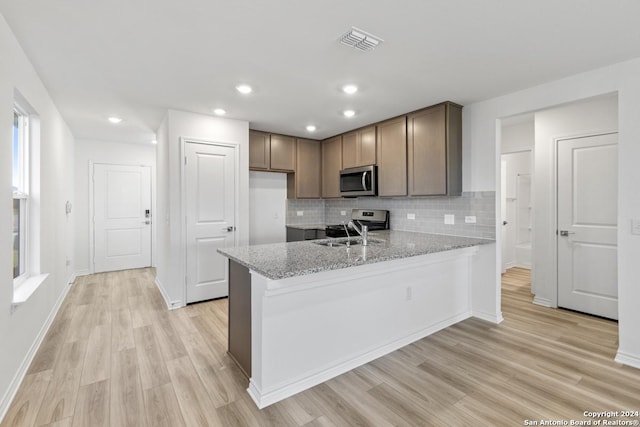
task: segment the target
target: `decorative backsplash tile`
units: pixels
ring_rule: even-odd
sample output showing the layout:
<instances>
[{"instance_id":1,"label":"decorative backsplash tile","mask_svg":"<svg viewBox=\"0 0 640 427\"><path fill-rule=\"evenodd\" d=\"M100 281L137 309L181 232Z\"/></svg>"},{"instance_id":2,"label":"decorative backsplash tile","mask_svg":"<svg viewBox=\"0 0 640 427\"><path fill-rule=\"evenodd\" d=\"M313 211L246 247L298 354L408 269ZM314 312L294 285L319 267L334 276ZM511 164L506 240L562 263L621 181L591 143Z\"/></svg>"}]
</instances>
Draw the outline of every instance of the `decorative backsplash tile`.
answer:
<instances>
[{"instance_id":1,"label":"decorative backsplash tile","mask_svg":"<svg viewBox=\"0 0 640 427\"><path fill-rule=\"evenodd\" d=\"M325 201L314 199L310 200L300 199L287 199L287 219L286 223L291 225L308 224L325 224ZM298 215L298 212L302 212L302 215Z\"/></svg>"},{"instance_id":2,"label":"decorative backsplash tile","mask_svg":"<svg viewBox=\"0 0 640 427\"><path fill-rule=\"evenodd\" d=\"M390 198L363 197L351 199L331 200L288 200L287 217L287 224L313 224L317 223L336 224L349 220L351 213L351 209L358 208L385 209L390 211L391 229L399 230L495 239L495 191L486 192L465 192L459 197ZM454 225L444 224L444 214L454 215ZM465 224L465 216L476 216L476 223ZM407 219L407 214L414 214L416 219ZM304 216L297 216L297 211L304 211Z\"/></svg>"}]
</instances>

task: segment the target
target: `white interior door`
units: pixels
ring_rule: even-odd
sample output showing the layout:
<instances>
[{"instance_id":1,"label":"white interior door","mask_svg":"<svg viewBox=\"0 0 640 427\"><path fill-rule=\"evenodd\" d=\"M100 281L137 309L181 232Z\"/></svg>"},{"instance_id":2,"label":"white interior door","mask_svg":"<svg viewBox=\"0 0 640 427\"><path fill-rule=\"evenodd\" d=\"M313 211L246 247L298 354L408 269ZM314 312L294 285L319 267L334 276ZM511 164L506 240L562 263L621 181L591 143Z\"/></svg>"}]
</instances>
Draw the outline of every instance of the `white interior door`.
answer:
<instances>
[{"instance_id":1,"label":"white interior door","mask_svg":"<svg viewBox=\"0 0 640 427\"><path fill-rule=\"evenodd\" d=\"M151 171L149 166L136 166L105 164L93 164L94 242L94 271L98 272L147 267L151 265Z\"/></svg>"},{"instance_id":2,"label":"white interior door","mask_svg":"<svg viewBox=\"0 0 640 427\"><path fill-rule=\"evenodd\" d=\"M216 249L235 246L236 171L235 151L233 147L187 142L185 142L185 163L186 255L186 263L187 303L228 296L228 264L226 258L218 253Z\"/></svg>"},{"instance_id":3,"label":"white interior door","mask_svg":"<svg viewBox=\"0 0 640 427\"><path fill-rule=\"evenodd\" d=\"M618 318L617 301L617 134L607 134L558 141L558 306L614 319Z\"/></svg>"}]
</instances>

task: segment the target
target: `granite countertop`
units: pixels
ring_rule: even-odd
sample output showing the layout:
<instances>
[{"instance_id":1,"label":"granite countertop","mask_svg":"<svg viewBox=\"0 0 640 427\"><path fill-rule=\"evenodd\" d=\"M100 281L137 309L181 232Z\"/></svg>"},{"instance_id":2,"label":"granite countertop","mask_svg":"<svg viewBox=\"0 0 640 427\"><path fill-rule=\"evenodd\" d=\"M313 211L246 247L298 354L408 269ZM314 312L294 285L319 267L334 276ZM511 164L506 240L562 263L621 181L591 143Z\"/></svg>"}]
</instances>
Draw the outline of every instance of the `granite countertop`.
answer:
<instances>
[{"instance_id":1,"label":"granite countertop","mask_svg":"<svg viewBox=\"0 0 640 427\"><path fill-rule=\"evenodd\" d=\"M325 239L307 241L238 247L218 250L221 254L270 279L275 280L367 264L440 252L496 242L494 240L422 233L387 230L369 233L369 245L365 247L357 243L349 248L343 245L336 247L330 247L317 244L317 242L344 242L347 238ZM352 237L352 241L362 241Z\"/></svg>"},{"instance_id":2,"label":"granite countertop","mask_svg":"<svg viewBox=\"0 0 640 427\"><path fill-rule=\"evenodd\" d=\"M325 224L287 224L286 227L300 229L306 230L311 229L319 229L324 230L326 226Z\"/></svg>"}]
</instances>

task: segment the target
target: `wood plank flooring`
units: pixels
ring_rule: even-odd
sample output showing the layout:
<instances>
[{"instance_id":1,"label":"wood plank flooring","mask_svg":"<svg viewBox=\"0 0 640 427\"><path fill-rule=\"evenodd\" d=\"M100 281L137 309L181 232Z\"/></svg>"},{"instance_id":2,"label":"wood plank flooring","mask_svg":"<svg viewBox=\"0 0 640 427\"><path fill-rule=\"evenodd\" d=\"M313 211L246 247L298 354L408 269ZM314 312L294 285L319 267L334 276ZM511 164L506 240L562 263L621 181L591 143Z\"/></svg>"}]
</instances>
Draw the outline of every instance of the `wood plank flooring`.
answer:
<instances>
[{"instance_id":1,"label":"wood plank flooring","mask_svg":"<svg viewBox=\"0 0 640 427\"><path fill-rule=\"evenodd\" d=\"M544 308L531 303L529 270L513 268L503 276L502 308L505 320L500 326L472 318L263 410L258 410L246 392L247 381L226 353L227 300L216 300L168 312L154 282L152 269L105 273L77 278L35 358L1 426L417 426L524 426L524 420L560 420L583 419L583 411L640 410L640 370L622 366L613 361L617 347L617 323L568 311Z\"/></svg>"}]
</instances>

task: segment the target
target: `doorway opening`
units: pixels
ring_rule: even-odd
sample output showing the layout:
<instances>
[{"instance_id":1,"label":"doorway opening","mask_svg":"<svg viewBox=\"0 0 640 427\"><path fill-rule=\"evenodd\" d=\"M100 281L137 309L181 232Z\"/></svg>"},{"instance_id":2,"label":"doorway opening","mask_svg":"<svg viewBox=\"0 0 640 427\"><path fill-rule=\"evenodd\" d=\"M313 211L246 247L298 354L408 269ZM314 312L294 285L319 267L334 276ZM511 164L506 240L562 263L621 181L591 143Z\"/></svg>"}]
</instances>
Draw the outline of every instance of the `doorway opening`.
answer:
<instances>
[{"instance_id":1,"label":"doorway opening","mask_svg":"<svg viewBox=\"0 0 640 427\"><path fill-rule=\"evenodd\" d=\"M588 314L604 316L598 305L605 299L610 311L604 317L617 319L617 251L616 247L617 189L617 153L615 146L618 126L617 94L608 94L501 120L501 141L500 210L503 224L500 228L502 272L512 267L531 268L531 291L536 305L577 309L562 296L568 294L583 296L589 293L590 299L578 309ZM609 234L605 243L590 234L602 232ZM602 168L597 165L610 158ZM605 142L600 141L605 134L609 139ZM566 271L574 271L576 275L567 275ZM530 266L525 264L530 253Z\"/></svg>"}]
</instances>

